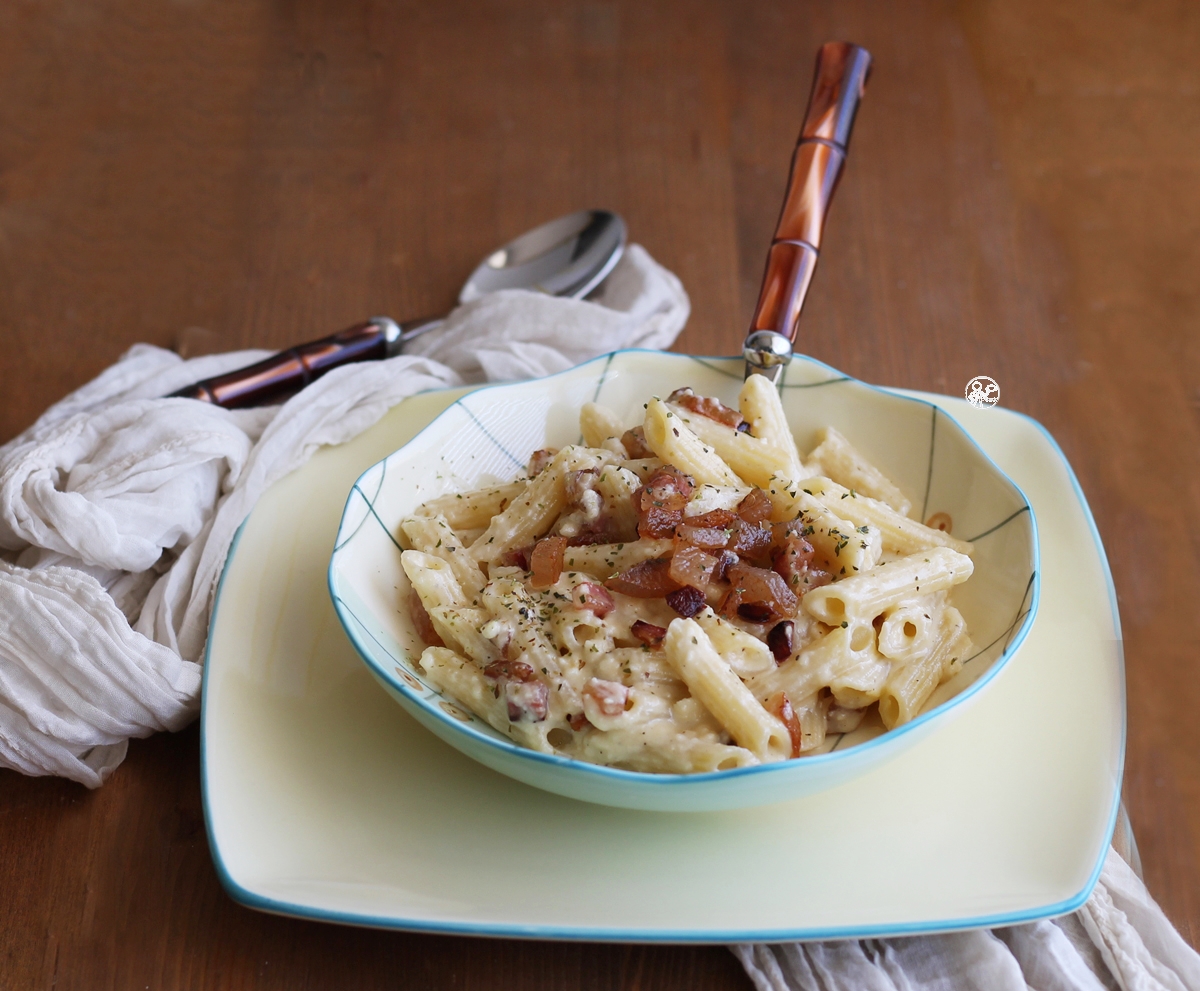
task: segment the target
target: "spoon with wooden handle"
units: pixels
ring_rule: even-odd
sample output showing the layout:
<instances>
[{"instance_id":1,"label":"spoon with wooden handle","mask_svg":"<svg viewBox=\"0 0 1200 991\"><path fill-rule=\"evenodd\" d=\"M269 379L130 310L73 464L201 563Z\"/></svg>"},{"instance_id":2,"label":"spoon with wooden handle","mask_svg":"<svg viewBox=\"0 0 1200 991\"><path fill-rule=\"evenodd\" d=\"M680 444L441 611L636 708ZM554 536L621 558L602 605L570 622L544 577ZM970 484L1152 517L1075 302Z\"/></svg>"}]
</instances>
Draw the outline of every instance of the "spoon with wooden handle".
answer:
<instances>
[{"instance_id":1,"label":"spoon with wooden handle","mask_svg":"<svg viewBox=\"0 0 1200 991\"><path fill-rule=\"evenodd\" d=\"M604 210L585 210L557 218L526 233L489 254L474 271L460 293L459 302L463 304L494 290L515 288L531 289L554 295L580 299L596 288L618 262L626 243L626 227L620 215ZM298 390L335 367L358 361L396 357L411 340L440 326L444 317L424 318L399 323L381 315L327 337L286 349L258 363L181 388L170 396L201 400L230 409L268 404Z\"/></svg>"}]
</instances>

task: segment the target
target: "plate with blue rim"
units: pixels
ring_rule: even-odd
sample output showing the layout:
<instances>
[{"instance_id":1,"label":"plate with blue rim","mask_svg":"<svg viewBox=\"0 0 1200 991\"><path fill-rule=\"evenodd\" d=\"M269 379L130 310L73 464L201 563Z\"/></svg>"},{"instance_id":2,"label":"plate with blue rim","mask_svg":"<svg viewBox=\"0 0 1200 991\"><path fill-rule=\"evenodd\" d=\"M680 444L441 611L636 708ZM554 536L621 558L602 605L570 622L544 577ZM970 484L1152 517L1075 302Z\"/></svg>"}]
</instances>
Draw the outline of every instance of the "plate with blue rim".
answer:
<instances>
[{"instance_id":1,"label":"plate with blue rim","mask_svg":"<svg viewBox=\"0 0 1200 991\"><path fill-rule=\"evenodd\" d=\"M202 776L208 836L218 874L231 897L254 908L306 918L435 933L620 941L717 942L877 936L1014 924L1069 912L1083 903L1096 881L1115 823L1124 750L1124 681L1118 617L1106 560L1085 499L1057 445L1035 421L1002 408L978 410L952 397L917 395L954 418L1025 494L1038 519L1040 605L1023 645L969 708L886 762L829 789L766 806L714 812L656 813L577 802L499 775L444 743L394 703L359 657L337 618L327 587L327 569L349 488L364 471L413 438L441 412L474 390L450 390L411 397L351 443L324 450L266 493L239 533L217 593L207 650L202 725ZM728 377L736 390L740 361L686 358Z\"/></svg>"},{"instance_id":2,"label":"plate with blue rim","mask_svg":"<svg viewBox=\"0 0 1200 991\"><path fill-rule=\"evenodd\" d=\"M579 409L588 399L606 405L635 426L648 399L684 385L735 405L742 378L736 364L633 349L614 353L546 378L479 389L453 404L410 442L364 472L349 493L329 571L330 594L346 632L376 678L410 714L445 741L492 768L524 782L581 800L653 811L709 811L782 801L834 786L893 757L941 723L960 714L996 678L1020 646L1037 613L1037 524L1026 497L952 418L929 403L871 387L809 358L794 358L781 385L783 407L802 452L813 448L820 428L833 425L913 499L923 521L934 514L951 519L955 534L973 542L974 575L953 594L976 644L956 677L939 687L916 719L885 734L877 721L868 720L854 733L830 737L820 750L799 760L697 774L651 774L595 765L525 749L429 683L417 662L423 647L406 606L410 585L400 565L399 523L427 499L521 478L532 451L579 442Z\"/></svg>"}]
</instances>

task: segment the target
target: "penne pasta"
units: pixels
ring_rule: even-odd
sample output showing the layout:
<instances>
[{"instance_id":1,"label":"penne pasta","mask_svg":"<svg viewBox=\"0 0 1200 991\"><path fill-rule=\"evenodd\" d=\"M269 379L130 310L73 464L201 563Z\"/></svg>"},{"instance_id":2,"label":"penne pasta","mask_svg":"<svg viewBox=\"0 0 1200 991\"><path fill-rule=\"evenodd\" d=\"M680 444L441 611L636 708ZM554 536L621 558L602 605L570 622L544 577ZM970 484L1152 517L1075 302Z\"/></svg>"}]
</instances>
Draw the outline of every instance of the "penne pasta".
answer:
<instances>
[{"instance_id":1,"label":"penne pasta","mask_svg":"<svg viewBox=\"0 0 1200 991\"><path fill-rule=\"evenodd\" d=\"M417 508L414 516L442 516L450 526L457 530L486 528L498 514L504 511L516 496L525 491L528 483L524 480L464 493L454 493L432 499Z\"/></svg>"},{"instance_id":2,"label":"penne pasta","mask_svg":"<svg viewBox=\"0 0 1200 991\"><path fill-rule=\"evenodd\" d=\"M882 564L867 574L859 575L810 591L802 601L807 612L815 618L830 625L841 625L851 622L869 622L904 600L945 590L968 579L973 571L973 565L969 557L947 548L932 548L904 558Z\"/></svg>"},{"instance_id":3,"label":"penne pasta","mask_svg":"<svg viewBox=\"0 0 1200 991\"><path fill-rule=\"evenodd\" d=\"M907 662L895 668L888 679L879 699L879 714L886 728L891 729L916 717L948 671L960 668L963 656L969 648L969 639L966 635L965 624L957 610L951 607L942 612L938 629L932 633L934 643L931 650L914 656Z\"/></svg>"},{"instance_id":4,"label":"penne pasta","mask_svg":"<svg viewBox=\"0 0 1200 991\"><path fill-rule=\"evenodd\" d=\"M746 492L748 488L712 447L704 443L678 415L659 399L653 399L648 403L643 425L647 443L661 460L674 466L694 479L696 483L739 488Z\"/></svg>"},{"instance_id":5,"label":"penne pasta","mask_svg":"<svg viewBox=\"0 0 1200 991\"><path fill-rule=\"evenodd\" d=\"M793 438L787 428L785 415L775 389L763 376L752 376L744 382L739 401L742 414L750 426L750 431L740 431L722 422L690 411L679 405L671 405L671 410L745 482L766 489L773 474L794 482L806 474Z\"/></svg>"},{"instance_id":6,"label":"penne pasta","mask_svg":"<svg viewBox=\"0 0 1200 991\"><path fill-rule=\"evenodd\" d=\"M698 613L695 619L709 637L714 647L739 677L743 679L774 669L775 663L769 647L760 639L717 616L709 607Z\"/></svg>"},{"instance_id":7,"label":"penne pasta","mask_svg":"<svg viewBox=\"0 0 1200 991\"><path fill-rule=\"evenodd\" d=\"M905 496L834 428L827 430L805 464L788 428L778 391L762 376L752 376L741 388L738 411L685 389L646 404L640 430L626 432L620 412L589 402L579 411L582 444L534 452L527 479L429 500L398 526L402 565L412 584L411 619L427 645L418 662L430 682L524 747L621 768L654 773L700 773L790 759L829 747L828 735L850 733L866 718L890 728L913 718L961 668L970 643L963 618L948 597L972 572L970 545L909 519Z\"/></svg>"},{"instance_id":8,"label":"penne pasta","mask_svg":"<svg viewBox=\"0 0 1200 991\"><path fill-rule=\"evenodd\" d=\"M973 551L970 543L955 538L945 531L934 529L903 516L886 504L846 488L824 477L811 477L800 482L798 487L801 492L813 495L825 505L857 525L874 526L881 531L884 550L902 555L936 547L948 547L968 556Z\"/></svg>"},{"instance_id":9,"label":"penne pasta","mask_svg":"<svg viewBox=\"0 0 1200 991\"><path fill-rule=\"evenodd\" d=\"M700 624L690 619L678 618L671 623L664 641L666 656L694 697L702 703L729 732L736 742L751 751L760 762L790 751L791 741L786 727L775 717L768 713L733 671L727 662L716 649Z\"/></svg>"},{"instance_id":10,"label":"penne pasta","mask_svg":"<svg viewBox=\"0 0 1200 991\"><path fill-rule=\"evenodd\" d=\"M465 596L477 596L486 582L486 578L475 559L468 554L463 541L441 513L433 516L409 518L401 526L401 531L412 549L439 557L448 563Z\"/></svg>"},{"instance_id":11,"label":"penne pasta","mask_svg":"<svg viewBox=\"0 0 1200 991\"><path fill-rule=\"evenodd\" d=\"M605 461L585 448L571 446L560 451L545 469L527 484L523 491L510 499L506 507L493 517L484 533L470 546L470 553L479 563L491 563L502 559L509 552L532 542L546 533L566 504L564 481L568 472L598 467Z\"/></svg>"},{"instance_id":12,"label":"penne pasta","mask_svg":"<svg viewBox=\"0 0 1200 991\"><path fill-rule=\"evenodd\" d=\"M846 488L884 503L900 515L907 517L911 510L911 502L898 487L856 450L842 434L832 427L827 427L822 433L820 443L809 455L809 463L829 478Z\"/></svg>"},{"instance_id":13,"label":"penne pasta","mask_svg":"<svg viewBox=\"0 0 1200 991\"><path fill-rule=\"evenodd\" d=\"M584 445L591 448L604 448L605 442L613 438L619 439L624 432L620 418L609 408L593 402L583 404L580 413L580 427Z\"/></svg>"},{"instance_id":14,"label":"penne pasta","mask_svg":"<svg viewBox=\"0 0 1200 991\"><path fill-rule=\"evenodd\" d=\"M881 614L882 618L877 639L880 652L892 660L905 662L929 652L933 645L936 632L940 625L944 606L943 596L935 595L929 597L902 602Z\"/></svg>"},{"instance_id":15,"label":"penne pasta","mask_svg":"<svg viewBox=\"0 0 1200 991\"><path fill-rule=\"evenodd\" d=\"M672 551L672 541L647 539L615 544L595 544L567 548L564 553L564 569L579 571L602 579L606 579L627 570L640 562L665 556Z\"/></svg>"}]
</instances>

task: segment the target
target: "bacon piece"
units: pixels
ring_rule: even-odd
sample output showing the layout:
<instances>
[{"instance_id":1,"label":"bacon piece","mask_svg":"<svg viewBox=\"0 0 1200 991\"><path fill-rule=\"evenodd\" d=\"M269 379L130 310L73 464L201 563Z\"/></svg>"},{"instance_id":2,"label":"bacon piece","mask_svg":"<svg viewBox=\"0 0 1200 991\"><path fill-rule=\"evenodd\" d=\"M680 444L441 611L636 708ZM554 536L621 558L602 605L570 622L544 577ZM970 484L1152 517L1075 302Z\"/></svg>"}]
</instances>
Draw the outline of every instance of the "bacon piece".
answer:
<instances>
[{"instance_id":1,"label":"bacon piece","mask_svg":"<svg viewBox=\"0 0 1200 991\"><path fill-rule=\"evenodd\" d=\"M735 552L728 550L722 550L717 557L717 563L713 573L713 580L717 581L726 579L729 568L738 563L740 559Z\"/></svg>"},{"instance_id":2,"label":"bacon piece","mask_svg":"<svg viewBox=\"0 0 1200 991\"><path fill-rule=\"evenodd\" d=\"M638 529L638 536L642 539L669 539L675 535L676 529L683 518L683 513L679 510L669 510L653 507L639 514Z\"/></svg>"},{"instance_id":3,"label":"bacon piece","mask_svg":"<svg viewBox=\"0 0 1200 991\"><path fill-rule=\"evenodd\" d=\"M577 732L581 730L590 723L585 713L580 712L573 714L568 717L568 723L571 729Z\"/></svg>"},{"instance_id":4,"label":"bacon piece","mask_svg":"<svg viewBox=\"0 0 1200 991\"><path fill-rule=\"evenodd\" d=\"M539 722L545 720L548 710L548 686L538 678L532 666L524 661L498 660L485 666L484 675L497 681L497 695L503 691L510 721L526 721Z\"/></svg>"},{"instance_id":5,"label":"bacon piece","mask_svg":"<svg viewBox=\"0 0 1200 991\"><path fill-rule=\"evenodd\" d=\"M768 602L743 602L738 605L736 611L738 616L747 621L762 624L769 622L776 617L772 607Z\"/></svg>"},{"instance_id":6,"label":"bacon piece","mask_svg":"<svg viewBox=\"0 0 1200 991\"><path fill-rule=\"evenodd\" d=\"M652 507L682 511L690 500L695 484L692 478L671 465L663 465L654 471L635 495L635 507L644 510Z\"/></svg>"},{"instance_id":7,"label":"bacon piece","mask_svg":"<svg viewBox=\"0 0 1200 991\"><path fill-rule=\"evenodd\" d=\"M518 567L526 571L530 570L530 557L533 547L519 547L511 549L501 556L500 563L506 566Z\"/></svg>"},{"instance_id":8,"label":"bacon piece","mask_svg":"<svg viewBox=\"0 0 1200 991\"><path fill-rule=\"evenodd\" d=\"M640 562L618 575L608 579L605 583L608 589L639 598L660 598L678 589L681 585L670 577L670 557L661 557Z\"/></svg>"},{"instance_id":9,"label":"bacon piece","mask_svg":"<svg viewBox=\"0 0 1200 991\"><path fill-rule=\"evenodd\" d=\"M713 550L724 549L730 537L730 531L722 527L702 527L689 524L681 524L675 528L675 535L678 541L700 548Z\"/></svg>"},{"instance_id":10,"label":"bacon piece","mask_svg":"<svg viewBox=\"0 0 1200 991\"><path fill-rule=\"evenodd\" d=\"M796 595L800 597L808 591L829 584L834 580L834 576L830 573L818 568L813 568L802 576L799 584L794 589Z\"/></svg>"},{"instance_id":11,"label":"bacon piece","mask_svg":"<svg viewBox=\"0 0 1200 991\"><path fill-rule=\"evenodd\" d=\"M727 570L731 586L722 600L718 610L724 615L740 617L753 622L777 621L794 615L798 601L782 577L776 572L740 562Z\"/></svg>"},{"instance_id":12,"label":"bacon piece","mask_svg":"<svg viewBox=\"0 0 1200 991\"><path fill-rule=\"evenodd\" d=\"M803 537L795 536L788 536L772 551L772 566L787 582L789 587L794 588L801 583L801 578L811 569L815 552L812 544Z\"/></svg>"},{"instance_id":13,"label":"bacon piece","mask_svg":"<svg viewBox=\"0 0 1200 991\"><path fill-rule=\"evenodd\" d=\"M718 562L717 558L695 546L677 542L669 568L669 576L678 583L702 589L709 584Z\"/></svg>"},{"instance_id":14,"label":"bacon piece","mask_svg":"<svg viewBox=\"0 0 1200 991\"><path fill-rule=\"evenodd\" d=\"M665 628L638 619L631 626L632 635L647 646L655 647L661 644L667 632Z\"/></svg>"},{"instance_id":15,"label":"bacon piece","mask_svg":"<svg viewBox=\"0 0 1200 991\"><path fill-rule=\"evenodd\" d=\"M590 468L566 473L563 480L564 493L568 507L555 525L556 534L565 537L569 547L600 543L630 542L637 539L635 519L625 512L614 512L607 506L603 495L597 486L604 473L599 469Z\"/></svg>"},{"instance_id":16,"label":"bacon piece","mask_svg":"<svg viewBox=\"0 0 1200 991\"><path fill-rule=\"evenodd\" d=\"M742 557L748 557L765 562L775 537L772 528L764 522L745 519L727 510L715 510L701 516L689 518L674 529L676 537L686 543L693 544L711 552L719 548L727 548Z\"/></svg>"},{"instance_id":17,"label":"bacon piece","mask_svg":"<svg viewBox=\"0 0 1200 991\"><path fill-rule=\"evenodd\" d=\"M545 720L548 712L548 687L544 682L538 681L525 682L509 681L504 684L504 693L507 706L507 712L510 722L526 721L531 722L540 722Z\"/></svg>"},{"instance_id":18,"label":"bacon piece","mask_svg":"<svg viewBox=\"0 0 1200 991\"><path fill-rule=\"evenodd\" d=\"M644 484L634 492L632 498L633 506L638 518L638 536L644 539L662 539L674 536L675 528L682 522L684 509L694 489L694 480L671 465L664 465L654 471Z\"/></svg>"},{"instance_id":19,"label":"bacon piece","mask_svg":"<svg viewBox=\"0 0 1200 991\"><path fill-rule=\"evenodd\" d=\"M549 588L557 582L563 570L564 554L568 539L561 536L551 536L538 540L528 560L532 574L530 585L535 589L544 590Z\"/></svg>"},{"instance_id":20,"label":"bacon piece","mask_svg":"<svg viewBox=\"0 0 1200 991\"><path fill-rule=\"evenodd\" d=\"M634 460L654 457L654 453L646 443L643 427L639 425L625 432L621 438L621 442L626 451L629 458Z\"/></svg>"},{"instance_id":21,"label":"bacon piece","mask_svg":"<svg viewBox=\"0 0 1200 991\"><path fill-rule=\"evenodd\" d=\"M743 558L750 558L767 564L773 539L773 532L769 526L759 523L748 522L738 517L733 520L730 525L731 533L726 546Z\"/></svg>"},{"instance_id":22,"label":"bacon piece","mask_svg":"<svg viewBox=\"0 0 1200 991\"><path fill-rule=\"evenodd\" d=\"M409 611L418 635L427 646L446 646L433 626L432 621L419 596L415 590L411 590L409 597Z\"/></svg>"},{"instance_id":23,"label":"bacon piece","mask_svg":"<svg viewBox=\"0 0 1200 991\"><path fill-rule=\"evenodd\" d=\"M684 387L672 392L667 401L675 404L697 414L738 429L746 422L739 411L714 398L697 396L691 388Z\"/></svg>"},{"instance_id":24,"label":"bacon piece","mask_svg":"<svg viewBox=\"0 0 1200 991\"><path fill-rule=\"evenodd\" d=\"M586 493L593 491L600 473L598 468L589 468L566 472L563 479L564 495L568 504L578 506L583 500Z\"/></svg>"},{"instance_id":25,"label":"bacon piece","mask_svg":"<svg viewBox=\"0 0 1200 991\"><path fill-rule=\"evenodd\" d=\"M599 712L606 716L617 716L626 710L628 704L629 690L625 685L607 680L593 678L588 681L582 692L594 701Z\"/></svg>"},{"instance_id":26,"label":"bacon piece","mask_svg":"<svg viewBox=\"0 0 1200 991\"><path fill-rule=\"evenodd\" d=\"M727 529L737 514L727 509L716 509L703 514L688 518L688 525L700 528L716 528Z\"/></svg>"},{"instance_id":27,"label":"bacon piece","mask_svg":"<svg viewBox=\"0 0 1200 991\"><path fill-rule=\"evenodd\" d=\"M755 487L738 504L736 512L741 519L751 523L762 523L768 520L773 510L773 506L769 497L762 489Z\"/></svg>"},{"instance_id":28,"label":"bacon piece","mask_svg":"<svg viewBox=\"0 0 1200 991\"><path fill-rule=\"evenodd\" d=\"M684 587L665 596L667 604L682 617L689 618L704 609L707 603L704 593L700 589L686 584Z\"/></svg>"},{"instance_id":29,"label":"bacon piece","mask_svg":"<svg viewBox=\"0 0 1200 991\"><path fill-rule=\"evenodd\" d=\"M632 542L637 538L622 531L611 517L602 515L596 522L585 527L577 534L567 539L567 546L576 547L597 544Z\"/></svg>"},{"instance_id":30,"label":"bacon piece","mask_svg":"<svg viewBox=\"0 0 1200 991\"><path fill-rule=\"evenodd\" d=\"M592 612L602 620L613 608L615 603L607 588L597 582L582 582L573 590L573 600L575 605Z\"/></svg>"},{"instance_id":31,"label":"bacon piece","mask_svg":"<svg viewBox=\"0 0 1200 991\"><path fill-rule=\"evenodd\" d=\"M766 642L772 653L777 665L788 659L791 655L794 644L794 622L790 620L783 620L776 624L768 633Z\"/></svg>"},{"instance_id":32,"label":"bacon piece","mask_svg":"<svg viewBox=\"0 0 1200 991\"><path fill-rule=\"evenodd\" d=\"M781 691L770 697L767 701L765 707L769 711L776 715L787 728L792 744L791 758L797 758L801 755L802 735L802 728L786 693Z\"/></svg>"},{"instance_id":33,"label":"bacon piece","mask_svg":"<svg viewBox=\"0 0 1200 991\"><path fill-rule=\"evenodd\" d=\"M548 466L558 452L554 449L539 449L532 453L527 469L527 473L528 477L533 478Z\"/></svg>"},{"instance_id":34,"label":"bacon piece","mask_svg":"<svg viewBox=\"0 0 1200 991\"><path fill-rule=\"evenodd\" d=\"M525 661L499 660L489 663L484 670L485 676L497 680L507 680L525 683L536 680L536 674L533 667Z\"/></svg>"},{"instance_id":35,"label":"bacon piece","mask_svg":"<svg viewBox=\"0 0 1200 991\"><path fill-rule=\"evenodd\" d=\"M772 568L783 577L792 591L800 598L809 590L829 583L833 580L831 574L815 566L815 552L812 546L803 536L787 536L772 553Z\"/></svg>"}]
</instances>

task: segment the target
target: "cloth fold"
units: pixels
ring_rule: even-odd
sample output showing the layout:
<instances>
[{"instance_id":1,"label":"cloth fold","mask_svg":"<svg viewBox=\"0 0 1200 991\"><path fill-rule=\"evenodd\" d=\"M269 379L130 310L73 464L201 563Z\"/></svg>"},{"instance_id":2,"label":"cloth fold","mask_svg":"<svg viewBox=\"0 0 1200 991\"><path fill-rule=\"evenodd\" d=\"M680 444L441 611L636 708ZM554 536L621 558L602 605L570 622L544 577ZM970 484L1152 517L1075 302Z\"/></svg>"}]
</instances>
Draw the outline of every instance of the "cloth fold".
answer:
<instances>
[{"instance_id":1,"label":"cloth fold","mask_svg":"<svg viewBox=\"0 0 1200 991\"><path fill-rule=\"evenodd\" d=\"M105 372L47 410L30 429L0 448L0 765L31 775L59 775L97 788L124 758L130 738L184 727L198 711L203 653L212 598L233 537L263 491L325 446L345 442L372 425L392 406L420 390L490 380L512 380L554 373L607 351L628 347L667 348L685 324L690 306L680 281L634 244L589 302L514 290L491 294L456 309L438 331L417 340L408 355L336 369L280 406L231 412L190 400L161 398L183 386L261 359L269 352L243 351L187 360L159 348L138 344ZM1098 989L1200 991L1200 959L1176 933L1126 862L1111 851L1095 893L1082 910L1066 918L1007 929L894 939L736 946L732 948L759 991L936 991L954 989L1093 991Z\"/></svg>"},{"instance_id":2,"label":"cloth fold","mask_svg":"<svg viewBox=\"0 0 1200 991\"><path fill-rule=\"evenodd\" d=\"M438 331L417 340L408 355L337 368L278 407L230 411L192 400L160 398L189 383L257 361L269 352L245 351L185 360L163 349L138 344L105 372L47 410L34 425L0 449L0 764L30 774L58 774L97 788L125 756L128 739L186 725L198 711L200 668L212 598L234 534L266 488L305 462L320 446L344 443L373 424L392 406L418 391L482 381L527 378L559 371L606 351L627 347L668 348L683 327L689 312L688 298L677 278L633 244L590 302L513 289L491 294L456 309Z\"/></svg>"},{"instance_id":3,"label":"cloth fold","mask_svg":"<svg viewBox=\"0 0 1200 991\"><path fill-rule=\"evenodd\" d=\"M1027 991L1195 991L1200 988L1200 956L1188 946L1150 896L1144 884L1116 851L1110 848L1092 896L1077 913L1010 928L898 938L778 944L740 944L732 948L758 991Z\"/></svg>"}]
</instances>

